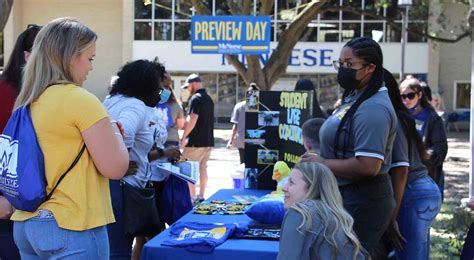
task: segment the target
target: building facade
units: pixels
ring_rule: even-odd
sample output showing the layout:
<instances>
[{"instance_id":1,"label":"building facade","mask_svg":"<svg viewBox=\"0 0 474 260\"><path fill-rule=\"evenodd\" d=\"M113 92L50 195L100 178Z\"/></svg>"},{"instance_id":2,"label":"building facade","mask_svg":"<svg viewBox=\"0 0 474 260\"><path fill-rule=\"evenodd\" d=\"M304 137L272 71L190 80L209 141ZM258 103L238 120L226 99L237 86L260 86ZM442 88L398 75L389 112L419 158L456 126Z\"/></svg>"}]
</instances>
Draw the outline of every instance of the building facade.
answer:
<instances>
[{"instance_id":1,"label":"building facade","mask_svg":"<svg viewBox=\"0 0 474 260\"><path fill-rule=\"evenodd\" d=\"M16 0L9 20L3 33L4 53L8 56L18 34L30 23L43 24L57 17L68 16L74 17L91 27L99 36L97 44L97 56L94 63L94 68L84 86L102 99L106 95L111 76L115 74L125 62L136 59L153 59L157 56L174 78L176 92L186 98L186 93L180 91L179 87L189 73L199 73L216 104L216 116L225 120L229 117L234 104L242 99L246 88L245 84L234 68L228 64L222 55L191 54L190 31L190 20L195 11L189 1L183 0L36 0ZM272 90L292 90L298 78L311 78L316 85L321 105L325 108L331 107L341 93L336 81L336 72L332 65L332 61L337 59L341 48L348 39L360 36L371 37L379 41L384 53L384 66L398 76L401 66L400 30L392 26L382 17L393 17L396 24L401 25L401 9L389 7L377 6L373 0L352 1L340 0L340 5L364 10L378 15L378 17L356 14L344 11L329 12L318 14L308 26L301 40L293 49L286 74L273 86ZM471 42L466 38L456 43L438 43L417 35L409 35L406 47L405 73L414 75L428 82L434 92L439 92L444 99L445 109L449 111L469 109ZM409 18L409 26L425 30L441 30L439 19L427 15L441 11L451 24L462 24L470 7L466 5L433 0L428 8L419 8L411 12ZM282 28L286 27L296 14L295 10L303 1L295 1L275 0L272 17L271 47L275 49ZM231 15L231 9L239 8L240 1L207 0L202 2L212 15ZM253 1L252 12L258 14L258 1ZM268 59L268 55L261 55L262 64ZM227 2L233 2L234 6L228 6ZM244 57L238 57L244 62Z\"/></svg>"}]
</instances>

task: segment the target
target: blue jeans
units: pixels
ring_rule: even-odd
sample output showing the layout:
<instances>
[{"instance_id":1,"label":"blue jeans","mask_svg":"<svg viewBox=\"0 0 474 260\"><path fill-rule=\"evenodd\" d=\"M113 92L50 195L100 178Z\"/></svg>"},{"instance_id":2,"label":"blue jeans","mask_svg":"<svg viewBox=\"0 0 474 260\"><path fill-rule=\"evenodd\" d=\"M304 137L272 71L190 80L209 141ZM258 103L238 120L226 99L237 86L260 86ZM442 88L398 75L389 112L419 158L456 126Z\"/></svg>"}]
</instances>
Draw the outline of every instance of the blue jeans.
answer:
<instances>
[{"instance_id":1,"label":"blue jeans","mask_svg":"<svg viewBox=\"0 0 474 260\"><path fill-rule=\"evenodd\" d=\"M415 180L406 186L405 191L397 219L400 231L407 242L404 246L402 251L396 252L397 259L410 259L425 260L429 259L430 242L429 233L431 224L440 210L441 204L441 194L437 185L429 176Z\"/></svg>"},{"instance_id":2,"label":"blue jeans","mask_svg":"<svg viewBox=\"0 0 474 260\"><path fill-rule=\"evenodd\" d=\"M24 221L18 221L14 223L14 239L20 251L21 259L25 260L36 259L100 259L109 260L109 251L107 231L105 226L95 228L83 231L75 231L63 229L58 226L56 221L53 216L52 218L34 218Z\"/></svg>"}]
</instances>

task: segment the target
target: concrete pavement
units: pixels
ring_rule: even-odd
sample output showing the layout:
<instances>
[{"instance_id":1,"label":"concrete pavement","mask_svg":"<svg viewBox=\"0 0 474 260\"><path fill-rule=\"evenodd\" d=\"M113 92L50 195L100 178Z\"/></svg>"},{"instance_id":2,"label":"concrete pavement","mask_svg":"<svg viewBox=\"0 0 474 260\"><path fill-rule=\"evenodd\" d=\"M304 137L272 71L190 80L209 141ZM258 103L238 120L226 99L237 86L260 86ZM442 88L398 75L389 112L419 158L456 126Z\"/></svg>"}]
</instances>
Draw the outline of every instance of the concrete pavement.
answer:
<instances>
[{"instance_id":1,"label":"concrete pavement","mask_svg":"<svg viewBox=\"0 0 474 260\"><path fill-rule=\"evenodd\" d=\"M208 162L208 184L205 193L205 198L208 198L220 189L226 189L233 188L233 181L231 176L236 172L240 163L239 154L237 148L227 149L226 145L231 135L230 126L225 126L229 129L217 129L214 131L215 139L215 146L212 151L210 159Z\"/></svg>"}]
</instances>

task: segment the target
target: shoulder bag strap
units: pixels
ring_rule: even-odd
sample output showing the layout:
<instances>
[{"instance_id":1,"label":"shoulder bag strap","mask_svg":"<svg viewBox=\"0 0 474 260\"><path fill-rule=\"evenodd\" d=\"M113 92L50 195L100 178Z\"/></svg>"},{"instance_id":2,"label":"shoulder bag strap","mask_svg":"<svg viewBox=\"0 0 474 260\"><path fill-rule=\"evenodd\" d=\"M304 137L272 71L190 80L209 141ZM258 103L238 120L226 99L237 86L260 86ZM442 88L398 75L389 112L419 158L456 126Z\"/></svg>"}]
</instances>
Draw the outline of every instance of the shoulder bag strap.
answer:
<instances>
[{"instance_id":1,"label":"shoulder bag strap","mask_svg":"<svg viewBox=\"0 0 474 260\"><path fill-rule=\"evenodd\" d=\"M77 163L81 157L86 148L86 147L85 143L82 148L78 154L75 159L69 167L62 175L59 179L57 183L53 188L49 194L47 195L46 200L49 200L51 197L53 193L57 187L58 186L69 171L72 170Z\"/></svg>"}]
</instances>

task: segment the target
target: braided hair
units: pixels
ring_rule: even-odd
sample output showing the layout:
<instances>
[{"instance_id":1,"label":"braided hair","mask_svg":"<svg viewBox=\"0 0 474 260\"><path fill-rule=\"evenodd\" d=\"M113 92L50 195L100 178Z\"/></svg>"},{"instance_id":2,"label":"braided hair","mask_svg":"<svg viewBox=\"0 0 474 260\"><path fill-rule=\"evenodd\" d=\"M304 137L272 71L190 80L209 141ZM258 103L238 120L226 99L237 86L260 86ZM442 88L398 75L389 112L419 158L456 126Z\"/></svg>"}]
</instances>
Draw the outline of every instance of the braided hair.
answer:
<instances>
[{"instance_id":1,"label":"braided hair","mask_svg":"<svg viewBox=\"0 0 474 260\"><path fill-rule=\"evenodd\" d=\"M335 159L339 158L337 152L339 145L340 136L343 128L347 125L347 129L351 128L353 117L360 105L365 101L377 93L383 84L383 55L379 44L370 38L361 37L359 38L355 38L346 43L344 47L351 48L354 55L369 64L374 64L376 67L366 88L363 93L350 108L345 114L341 120L336 132L334 144L334 149ZM348 133L345 131L343 139L343 146L342 151L343 155L342 159L345 159L345 154L347 147L347 143ZM352 91L345 90L343 94L343 101Z\"/></svg>"},{"instance_id":2,"label":"braided hair","mask_svg":"<svg viewBox=\"0 0 474 260\"><path fill-rule=\"evenodd\" d=\"M388 70L384 69L384 81L387 88L390 99L395 111L399 122L407 138L408 146L408 150L409 158L411 158L412 147L413 141L421 158L425 158L427 154L422 141L421 137L416 130L416 126L415 121L410 113L402 101L400 95L397 82L393 76Z\"/></svg>"}]
</instances>

